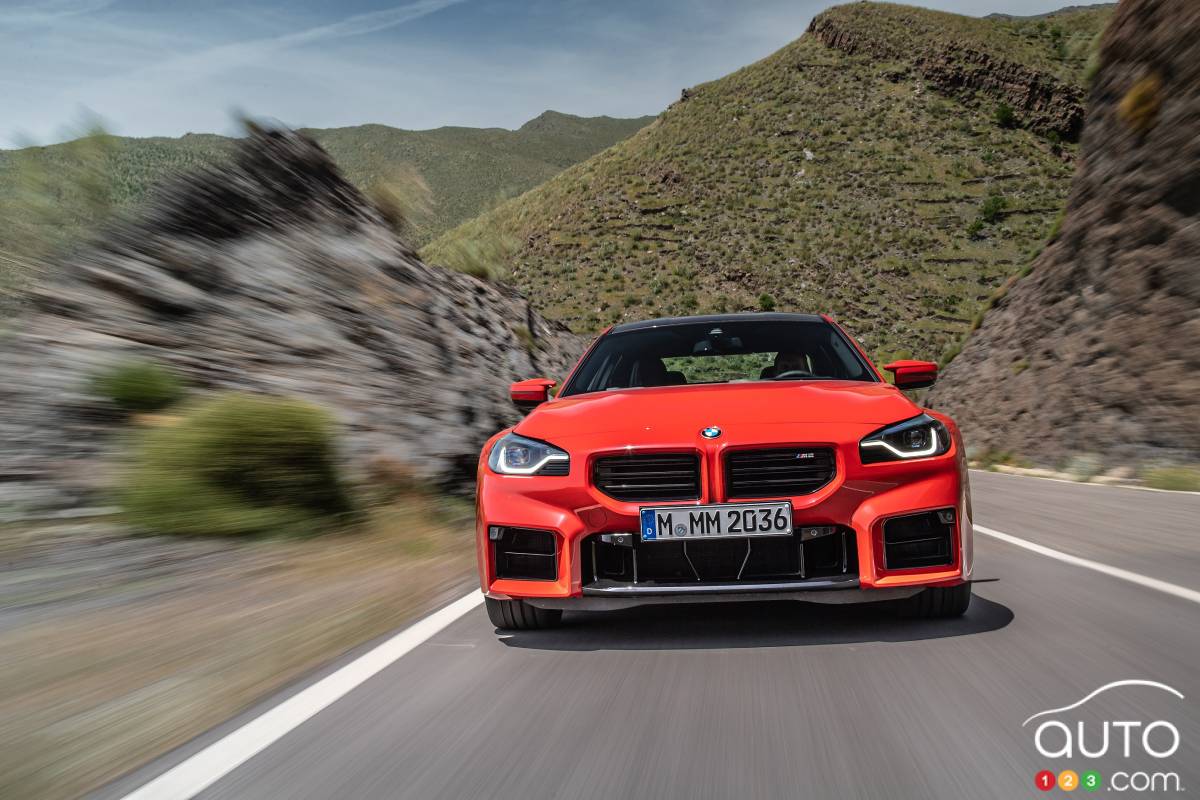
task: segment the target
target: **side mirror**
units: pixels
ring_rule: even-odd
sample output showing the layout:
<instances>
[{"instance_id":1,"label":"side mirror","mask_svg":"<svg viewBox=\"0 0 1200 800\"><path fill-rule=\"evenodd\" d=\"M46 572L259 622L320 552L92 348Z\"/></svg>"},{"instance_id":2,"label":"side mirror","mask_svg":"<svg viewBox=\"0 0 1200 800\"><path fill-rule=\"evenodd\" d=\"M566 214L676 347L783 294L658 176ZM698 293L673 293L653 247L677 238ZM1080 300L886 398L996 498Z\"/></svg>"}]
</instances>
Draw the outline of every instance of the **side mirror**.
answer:
<instances>
[{"instance_id":1,"label":"side mirror","mask_svg":"<svg viewBox=\"0 0 1200 800\"><path fill-rule=\"evenodd\" d=\"M884 369L892 373L895 386L903 390L923 388L933 385L937 378L938 370L937 364L933 362L910 360L900 360L884 365Z\"/></svg>"},{"instance_id":2,"label":"side mirror","mask_svg":"<svg viewBox=\"0 0 1200 800\"><path fill-rule=\"evenodd\" d=\"M547 401L550 388L556 385L556 381L544 378L535 378L510 384L510 396L513 403L520 409L526 412Z\"/></svg>"}]
</instances>

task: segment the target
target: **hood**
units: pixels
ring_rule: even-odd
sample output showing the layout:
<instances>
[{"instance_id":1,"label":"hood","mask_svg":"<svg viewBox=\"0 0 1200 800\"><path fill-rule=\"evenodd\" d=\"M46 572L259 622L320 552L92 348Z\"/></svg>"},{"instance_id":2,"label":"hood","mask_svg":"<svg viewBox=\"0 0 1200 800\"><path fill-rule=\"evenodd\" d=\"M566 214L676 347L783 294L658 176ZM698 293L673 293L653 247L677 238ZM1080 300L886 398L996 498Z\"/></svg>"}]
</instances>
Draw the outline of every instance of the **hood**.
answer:
<instances>
[{"instance_id":1,"label":"hood","mask_svg":"<svg viewBox=\"0 0 1200 800\"><path fill-rule=\"evenodd\" d=\"M857 424L878 427L918 415L922 409L889 384L852 381L830 381L810 382L790 381L775 383L765 382L622 389L556 399L541 405L516 426L516 433L560 444L574 437L611 433L653 432L654 438L691 442L700 430L713 424L725 428L804 423L823 424Z\"/></svg>"}]
</instances>

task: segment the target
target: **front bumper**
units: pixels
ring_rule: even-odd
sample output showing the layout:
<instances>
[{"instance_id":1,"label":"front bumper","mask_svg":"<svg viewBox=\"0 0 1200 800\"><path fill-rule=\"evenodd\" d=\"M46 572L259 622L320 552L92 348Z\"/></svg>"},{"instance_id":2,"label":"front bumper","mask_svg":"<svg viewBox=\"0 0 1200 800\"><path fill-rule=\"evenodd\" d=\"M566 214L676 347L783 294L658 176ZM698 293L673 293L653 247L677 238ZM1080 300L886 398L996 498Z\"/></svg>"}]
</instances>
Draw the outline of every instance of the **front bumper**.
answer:
<instances>
[{"instance_id":1,"label":"front bumper","mask_svg":"<svg viewBox=\"0 0 1200 800\"><path fill-rule=\"evenodd\" d=\"M571 477L499 476L481 466L477 499L477 548L482 590L496 599L520 598L542 608L611 609L653 603L788 599L827 603L866 602L908 597L929 586L951 586L970 579L972 560L970 492L959 440L947 455L907 462L866 465L846 462L845 448L838 448L838 470L832 482L812 494L786 498L792 502L794 527L836 526L848 534L851 550L840 574L800 575L788 580L700 580L694 582L614 581L596 575L594 557L582 551L596 534L638 532L638 504L614 500L587 484L587 469L573 466ZM920 512L950 509L955 510L951 551L945 564L905 569L887 568L882 525L889 519ZM523 580L499 577L486 530L493 525L554 531L558 557L554 580ZM724 501L706 491L697 504ZM638 541L638 547L662 546Z\"/></svg>"}]
</instances>

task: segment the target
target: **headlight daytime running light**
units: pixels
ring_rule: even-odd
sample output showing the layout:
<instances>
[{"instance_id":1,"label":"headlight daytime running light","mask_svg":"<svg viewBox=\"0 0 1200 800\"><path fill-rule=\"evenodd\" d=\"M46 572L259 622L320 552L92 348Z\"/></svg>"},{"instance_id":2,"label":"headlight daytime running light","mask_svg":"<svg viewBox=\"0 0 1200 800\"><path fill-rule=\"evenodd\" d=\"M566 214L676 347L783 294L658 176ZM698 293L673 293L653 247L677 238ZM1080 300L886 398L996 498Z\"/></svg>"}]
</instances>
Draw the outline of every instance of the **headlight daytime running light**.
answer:
<instances>
[{"instance_id":1,"label":"headlight daytime running light","mask_svg":"<svg viewBox=\"0 0 1200 800\"><path fill-rule=\"evenodd\" d=\"M569 469L569 455L564 451L547 443L510 433L506 435L494 444L488 458L488 465L494 472L507 475L533 475L549 464L555 462L567 462Z\"/></svg>"},{"instance_id":2,"label":"headlight daytime running light","mask_svg":"<svg viewBox=\"0 0 1200 800\"><path fill-rule=\"evenodd\" d=\"M948 452L950 445L950 434L942 423L926 414L921 415L887 427L868 436L860 442L860 457L864 464L876 463L937 456Z\"/></svg>"}]
</instances>

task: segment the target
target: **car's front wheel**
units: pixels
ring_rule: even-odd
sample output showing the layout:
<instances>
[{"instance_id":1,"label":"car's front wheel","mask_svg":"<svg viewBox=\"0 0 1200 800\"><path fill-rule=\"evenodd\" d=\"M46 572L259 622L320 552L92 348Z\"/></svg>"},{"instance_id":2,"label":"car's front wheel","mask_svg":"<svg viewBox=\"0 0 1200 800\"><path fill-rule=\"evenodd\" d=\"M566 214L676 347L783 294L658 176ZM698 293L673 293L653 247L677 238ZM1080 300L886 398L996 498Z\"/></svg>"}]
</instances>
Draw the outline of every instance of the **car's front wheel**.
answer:
<instances>
[{"instance_id":1,"label":"car's front wheel","mask_svg":"<svg viewBox=\"0 0 1200 800\"><path fill-rule=\"evenodd\" d=\"M521 600L503 600L490 598L484 598L489 619L496 628L503 630L536 630L556 627L561 623L562 610L540 609Z\"/></svg>"},{"instance_id":2,"label":"car's front wheel","mask_svg":"<svg viewBox=\"0 0 1200 800\"><path fill-rule=\"evenodd\" d=\"M907 600L906 612L910 616L920 618L946 618L962 616L967 610L971 601L972 593L970 582L950 587L933 587L925 589Z\"/></svg>"}]
</instances>

